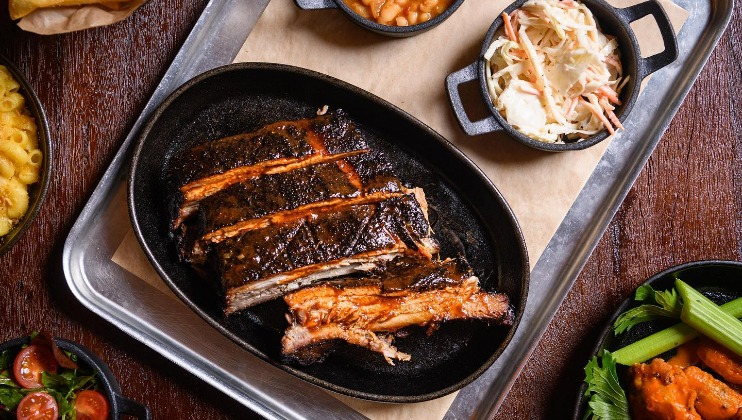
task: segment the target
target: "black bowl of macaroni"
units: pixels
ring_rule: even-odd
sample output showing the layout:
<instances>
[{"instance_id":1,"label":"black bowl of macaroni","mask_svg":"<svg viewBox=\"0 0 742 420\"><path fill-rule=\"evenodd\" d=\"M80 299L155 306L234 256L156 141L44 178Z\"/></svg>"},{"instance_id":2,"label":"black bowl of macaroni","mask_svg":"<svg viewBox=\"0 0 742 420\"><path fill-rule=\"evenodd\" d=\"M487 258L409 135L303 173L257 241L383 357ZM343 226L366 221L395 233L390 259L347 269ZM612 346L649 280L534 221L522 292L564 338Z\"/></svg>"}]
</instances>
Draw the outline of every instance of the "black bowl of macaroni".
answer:
<instances>
[{"instance_id":1,"label":"black bowl of macaroni","mask_svg":"<svg viewBox=\"0 0 742 420\"><path fill-rule=\"evenodd\" d=\"M51 158L52 150L47 119L43 108L37 96L24 77L12 62L0 54L0 255L4 254L21 236L29 227L39 210L47 192L51 170Z\"/></svg>"},{"instance_id":2,"label":"black bowl of macaroni","mask_svg":"<svg viewBox=\"0 0 742 420\"><path fill-rule=\"evenodd\" d=\"M655 0L649 0L624 8L615 8L603 0L548 0L544 1L518 0L513 3L494 21L486 35L477 61L447 76L446 85L452 107L462 130L471 136L502 131L527 146L546 151L581 150L601 142L620 129L637 99L641 81L650 74L673 62L678 54L677 42L672 25L660 4ZM653 17L661 33L664 51L648 58L641 57L638 41L629 24L649 14ZM478 79L483 99L491 115L479 121L471 121L466 114L458 86Z\"/></svg>"},{"instance_id":3,"label":"black bowl of macaroni","mask_svg":"<svg viewBox=\"0 0 742 420\"><path fill-rule=\"evenodd\" d=\"M399 38L413 36L427 31L438 25L448 18L460 7L464 0L311 0L294 0L298 7L305 10L313 10L339 8L355 23L363 28L382 35Z\"/></svg>"}]
</instances>

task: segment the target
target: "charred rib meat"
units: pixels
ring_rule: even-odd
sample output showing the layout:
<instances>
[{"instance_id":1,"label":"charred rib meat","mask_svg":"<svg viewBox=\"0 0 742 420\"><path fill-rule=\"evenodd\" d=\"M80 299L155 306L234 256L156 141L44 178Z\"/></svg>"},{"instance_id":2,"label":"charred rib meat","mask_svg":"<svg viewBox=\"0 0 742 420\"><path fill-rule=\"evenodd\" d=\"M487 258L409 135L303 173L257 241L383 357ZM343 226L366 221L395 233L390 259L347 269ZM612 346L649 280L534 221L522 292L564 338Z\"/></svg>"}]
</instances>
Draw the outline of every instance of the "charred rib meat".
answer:
<instances>
[{"instance_id":1,"label":"charred rib meat","mask_svg":"<svg viewBox=\"0 0 742 420\"><path fill-rule=\"evenodd\" d=\"M409 360L410 356L400 352L392 345L390 336L377 336L377 333L392 333L409 326L429 326L439 322L457 319L485 319L504 325L512 325L513 315L507 295L482 292L477 279L462 260L424 261L417 259L403 258L401 263L390 262L390 270L381 272L379 276L365 280L365 284L355 285L353 280L344 283L326 284L297 291L284 297L289 307L290 325L282 341L282 350L285 355L306 364L314 362L327 355L327 341L341 340L381 353L388 362L393 364L392 359Z\"/></svg>"},{"instance_id":2,"label":"charred rib meat","mask_svg":"<svg viewBox=\"0 0 742 420\"><path fill-rule=\"evenodd\" d=\"M375 153L365 153L358 156L327 163L312 165L287 172L278 173L249 179L208 196L195 205L196 215L178 228L180 254L186 261L199 261L209 242L216 243L247 231L266 227L271 224L280 223L313 211L319 211L332 207L339 207L377 202L404 194L407 190L384 163L383 159Z\"/></svg>"},{"instance_id":3,"label":"charred rib meat","mask_svg":"<svg viewBox=\"0 0 742 420\"><path fill-rule=\"evenodd\" d=\"M192 213L194 204L205 197L242 181L263 175L289 171L313 164L332 161L366 152L368 146L351 121L341 111L307 120L277 122L251 133L232 136L205 143L187 150L175 158L169 168L168 177L172 183L178 187L178 193L172 198L173 228L177 228L182 221Z\"/></svg>"},{"instance_id":4,"label":"charred rib meat","mask_svg":"<svg viewBox=\"0 0 742 420\"><path fill-rule=\"evenodd\" d=\"M371 149L357 128L341 111L310 119L277 122L253 132L219 139L193 147L175 158L167 171L173 194L168 198L171 228L181 259L216 275L225 301L225 314L231 314L259 303L284 296L289 308L290 325L283 340L283 354L306 363L322 359L335 341L342 340L382 354L388 362L411 358L393 347L391 334L411 325L430 326L453 319L481 319L509 326L514 320L507 296L480 290L479 282L463 258L440 260L427 215L427 203L423 189L403 185L382 153Z\"/></svg>"},{"instance_id":5,"label":"charred rib meat","mask_svg":"<svg viewBox=\"0 0 742 420\"><path fill-rule=\"evenodd\" d=\"M372 270L380 263L407 254L431 255L437 252L437 246L430 238L430 229L414 195L410 194L371 204L353 205L346 208L330 208L320 212L312 212L260 229L249 231L235 237L224 240L216 245L214 254L216 269L222 281L227 303L227 313L280 296L290 291L341 275Z\"/></svg>"}]
</instances>

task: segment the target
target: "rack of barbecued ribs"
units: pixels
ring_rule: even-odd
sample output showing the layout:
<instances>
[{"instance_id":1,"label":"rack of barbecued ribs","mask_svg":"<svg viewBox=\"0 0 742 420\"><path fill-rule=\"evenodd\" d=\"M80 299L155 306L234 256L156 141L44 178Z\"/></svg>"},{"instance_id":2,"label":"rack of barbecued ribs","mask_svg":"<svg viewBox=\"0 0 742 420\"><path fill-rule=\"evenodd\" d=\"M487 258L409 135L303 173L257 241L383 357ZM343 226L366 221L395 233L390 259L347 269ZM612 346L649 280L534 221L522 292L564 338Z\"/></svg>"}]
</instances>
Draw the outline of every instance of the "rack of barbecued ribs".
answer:
<instances>
[{"instance_id":1,"label":"rack of barbecued ribs","mask_svg":"<svg viewBox=\"0 0 742 420\"><path fill-rule=\"evenodd\" d=\"M323 359L331 342L339 339L381 353L390 364L392 359L409 360L410 356L393 348L389 334L411 325L431 325L451 319L484 319L510 326L514 317L506 294L483 292L463 256L442 260L427 217L427 204L423 189L403 185L382 153L369 147L358 128L341 110L308 119L276 122L249 133L223 138L195 146L177 155L168 168L168 178L179 189L169 200L171 229L180 259L219 277L227 315L282 295L289 308L289 326L282 342L284 354L305 364Z\"/></svg>"}]
</instances>

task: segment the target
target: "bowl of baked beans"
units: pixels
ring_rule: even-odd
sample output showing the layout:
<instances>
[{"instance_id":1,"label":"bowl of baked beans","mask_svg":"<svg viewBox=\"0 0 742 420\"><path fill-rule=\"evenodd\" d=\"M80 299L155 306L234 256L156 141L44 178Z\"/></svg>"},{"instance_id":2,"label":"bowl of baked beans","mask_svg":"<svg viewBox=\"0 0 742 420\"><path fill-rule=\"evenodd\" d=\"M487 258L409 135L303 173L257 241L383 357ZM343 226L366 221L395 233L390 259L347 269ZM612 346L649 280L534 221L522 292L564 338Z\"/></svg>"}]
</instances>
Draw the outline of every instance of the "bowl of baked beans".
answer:
<instances>
[{"instance_id":1,"label":"bowl of baked beans","mask_svg":"<svg viewBox=\"0 0 742 420\"><path fill-rule=\"evenodd\" d=\"M441 23L455 12L464 0L294 0L297 6L304 10L313 10L339 8L354 22L365 29L384 35L395 37L409 37L426 31Z\"/></svg>"}]
</instances>

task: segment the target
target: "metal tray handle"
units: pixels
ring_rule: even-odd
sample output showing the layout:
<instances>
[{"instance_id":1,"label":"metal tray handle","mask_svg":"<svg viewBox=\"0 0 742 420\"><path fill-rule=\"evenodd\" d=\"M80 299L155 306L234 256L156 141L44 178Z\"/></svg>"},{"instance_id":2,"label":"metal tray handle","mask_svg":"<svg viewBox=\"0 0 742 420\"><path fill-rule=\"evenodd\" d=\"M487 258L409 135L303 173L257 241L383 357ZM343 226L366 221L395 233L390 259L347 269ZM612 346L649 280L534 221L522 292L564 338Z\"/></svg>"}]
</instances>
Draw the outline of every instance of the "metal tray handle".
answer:
<instances>
[{"instance_id":1,"label":"metal tray handle","mask_svg":"<svg viewBox=\"0 0 742 420\"><path fill-rule=\"evenodd\" d=\"M662 6L655 0L651 0L621 9L616 9L618 16L628 24L648 15L653 16L659 28L664 44L664 51L647 58L641 58L638 62L638 80L640 81L652 73L668 65L677 59L679 53L676 36L672 24Z\"/></svg>"},{"instance_id":2,"label":"metal tray handle","mask_svg":"<svg viewBox=\"0 0 742 420\"><path fill-rule=\"evenodd\" d=\"M127 414L135 417L138 419L151 420L151 414L149 408L135 401L122 396L118 394L114 394L119 413L117 414Z\"/></svg>"},{"instance_id":3,"label":"metal tray handle","mask_svg":"<svg viewBox=\"0 0 742 420\"><path fill-rule=\"evenodd\" d=\"M478 79L477 69L479 64L479 59L477 61L462 69L450 74L446 78L446 86L448 95L457 120L464 131L471 136L504 130L500 124L496 121L495 117L491 115L479 121L474 122L470 120L466 113L458 87L462 84L470 82Z\"/></svg>"},{"instance_id":4,"label":"metal tray handle","mask_svg":"<svg viewBox=\"0 0 742 420\"><path fill-rule=\"evenodd\" d=\"M300 8L304 10L314 10L334 8L338 8L337 2L336 4L334 0L294 0L296 5Z\"/></svg>"}]
</instances>

